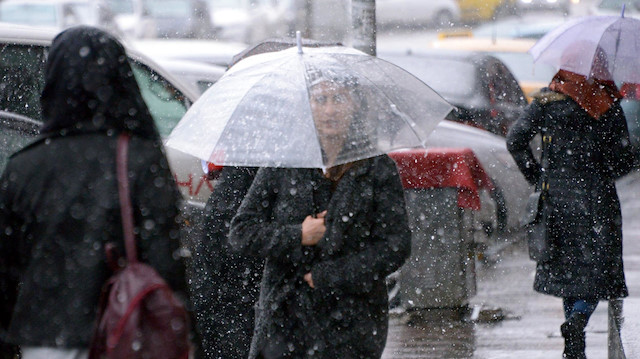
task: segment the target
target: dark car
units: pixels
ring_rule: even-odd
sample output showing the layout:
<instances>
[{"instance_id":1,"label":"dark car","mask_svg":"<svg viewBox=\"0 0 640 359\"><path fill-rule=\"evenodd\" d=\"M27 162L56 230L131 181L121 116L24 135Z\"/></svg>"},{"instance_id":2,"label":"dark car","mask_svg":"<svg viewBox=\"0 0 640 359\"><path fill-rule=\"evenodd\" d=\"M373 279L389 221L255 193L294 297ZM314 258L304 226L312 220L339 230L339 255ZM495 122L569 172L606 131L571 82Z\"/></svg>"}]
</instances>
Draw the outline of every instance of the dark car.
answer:
<instances>
[{"instance_id":1,"label":"dark car","mask_svg":"<svg viewBox=\"0 0 640 359\"><path fill-rule=\"evenodd\" d=\"M449 119L458 122L481 128L498 135L505 136L511 124L517 120L527 103L524 93L513 75L504 63L497 58L490 55L472 52L464 52L436 50L424 50L420 52L380 52L378 56L403 68L419 78L435 90L456 108L450 115Z\"/></svg>"}]
</instances>

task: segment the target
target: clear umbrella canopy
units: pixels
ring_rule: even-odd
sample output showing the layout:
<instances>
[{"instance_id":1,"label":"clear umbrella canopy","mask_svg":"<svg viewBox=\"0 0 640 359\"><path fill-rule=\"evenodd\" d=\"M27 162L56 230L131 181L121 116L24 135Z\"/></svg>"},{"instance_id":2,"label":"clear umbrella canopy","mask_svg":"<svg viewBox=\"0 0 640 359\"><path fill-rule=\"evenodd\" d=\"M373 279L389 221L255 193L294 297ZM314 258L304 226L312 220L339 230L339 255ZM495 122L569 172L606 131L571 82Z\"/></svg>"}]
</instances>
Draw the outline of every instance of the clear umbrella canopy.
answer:
<instances>
[{"instance_id":1,"label":"clear umbrella canopy","mask_svg":"<svg viewBox=\"0 0 640 359\"><path fill-rule=\"evenodd\" d=\"M640 56L640 20L621 16L586 16L569 21L551 31L537 42L529 51L535 61L549 64L559 69L563 69L589 77L620 82L640 83L640 64L638 60Z\"/></svg>"},{"instance_id":2,"label":"clear umbrella canopy","mask_svg":"<svg viewBox=\"0 0 640 359\"><path fill-rule=\"evenodd\" d=\"M324 168L382 154L400 148L423 146L428 135L449 112L453 108L428 86L401 68L353 49L338 46L314 48L295 48L248 57L235 65L192 106L168 138L166 145L219 165L306 168Z\"/></svg>"}]
</instances>

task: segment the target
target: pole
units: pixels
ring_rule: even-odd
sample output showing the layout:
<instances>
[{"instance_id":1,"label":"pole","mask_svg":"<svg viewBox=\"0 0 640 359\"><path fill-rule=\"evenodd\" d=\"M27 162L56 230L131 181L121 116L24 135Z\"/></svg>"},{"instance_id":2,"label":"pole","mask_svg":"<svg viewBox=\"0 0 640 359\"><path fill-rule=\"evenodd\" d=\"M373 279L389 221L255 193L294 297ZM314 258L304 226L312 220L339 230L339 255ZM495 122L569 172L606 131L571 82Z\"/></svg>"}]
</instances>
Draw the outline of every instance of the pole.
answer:
<instances>
[{"instance_id":1,"label":"pole","mask_svg":"<svg viewBox=\"0 0 640 359\"><path fill-rule=\"evenodd\" d=\"M362 51L373 56L376 56L376 31L375 8L375 0L351 0L351 25L349 33L349 45L354 48Z\"/></svg>"}]
</instances>

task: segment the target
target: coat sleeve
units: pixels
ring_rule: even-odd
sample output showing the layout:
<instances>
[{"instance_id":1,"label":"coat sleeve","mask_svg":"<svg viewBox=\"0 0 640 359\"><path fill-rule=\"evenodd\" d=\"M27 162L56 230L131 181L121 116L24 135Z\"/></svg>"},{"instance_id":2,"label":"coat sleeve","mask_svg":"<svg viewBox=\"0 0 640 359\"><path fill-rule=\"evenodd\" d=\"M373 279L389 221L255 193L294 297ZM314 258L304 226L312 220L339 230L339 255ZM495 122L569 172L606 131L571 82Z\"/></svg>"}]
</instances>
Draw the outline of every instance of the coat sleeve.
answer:
<instances>
[{"instance_id":1,"label":"coat sleeve","mask_svg":"<svg viewBox=\"0 0 640 359\"><path fill-rule=\"evenodd\" d=\"M522 116L516 121L510 129L506 137L507 147L518 167L526 179L531 185L535 185L539 180L541 169L540 165L534 156L530 146L531 140L540 132L544 114L542 105L535 99L526 109Z\"/></svg>"},{"instance_id":2,"label":"coat sleeve","mask_svg":"<svg viewBox=\"0 0 640 359\"><path fill-rule=\"evenodd\" d=\"M607 165L611 171L612 178L616 179L629 173L634 168L635 162L635 151L630 141L628 128L626 118L619 102L616 102L612 111L613 115L609 122L611 125L611 134L606 140L610 141L607 151L605 152Z\"/></svg>"},{"instance_id":3,"label":"coat sleeve","mask_svg":"<svg viewBox=\"0 0 640 359\"><path fill-rule=\"evenodd\" d=\"M163 152L155 148L149 156L143 156L132 148L131 152L137 156L129 156L130 163L137 160L137 167L140 172L136 174L136 180L132 193L132 199L134 210L137 235L140 251L139 256L141 260L151 265L184 300L188 297L187 290L185 260L182 249L181 236L182 217L179 208L182 199Z\"/></svg>"},{"instance_id":4,"label":"coat sleeve","mask_svg":"<svg viewBox=\"0 0 640 359\"><path fill-rule=\"evenodd\" d=\"M0 334L8 328L14 306L17 298L18 280L18 264L15 260L21 257L18 251L19 233L22 221L13 213L11 199L15 182L10 179L12 172L8 166L0 180ZM0 336L0 343L2 343L2 336Z\"/></svg>"},{"instance_id":5,"label":"coat sleeve","mask_svg":"<svg viewBox=\"0 0 640 359\"><path fill-rule=\"evenodd\" d=\"M389 157L383 156L378 162L373 172L374 176L374 210L368 217L373 221L368 245L361 251L332 260L320 262L312 267L312 277L316 288L321 289L340 288L348 292L359 293L366 293L371 290L375 282L384 281L387 276L401 267L409 256L411 248L411 237L406 210L403 187L395 164Z\"/></svg>"},{"instance_id":6,"label":"coat sleeve","mask_svg":"<svg viewBox=\"0 0 640 359\"><path fill-rule=\"evenodd\" d=\"M265 259L270 259L280 263L305 263L310 259L311 250L301 245L302 237L302 223L281 223L275 220L272 215L272 209L277 204L278 192L278 186L283 169L261 168L258 172L249 190L231 223L231 227L228 239L230 247L237 252L247 255L255 256Z\"/></svg>"}]
</instances>

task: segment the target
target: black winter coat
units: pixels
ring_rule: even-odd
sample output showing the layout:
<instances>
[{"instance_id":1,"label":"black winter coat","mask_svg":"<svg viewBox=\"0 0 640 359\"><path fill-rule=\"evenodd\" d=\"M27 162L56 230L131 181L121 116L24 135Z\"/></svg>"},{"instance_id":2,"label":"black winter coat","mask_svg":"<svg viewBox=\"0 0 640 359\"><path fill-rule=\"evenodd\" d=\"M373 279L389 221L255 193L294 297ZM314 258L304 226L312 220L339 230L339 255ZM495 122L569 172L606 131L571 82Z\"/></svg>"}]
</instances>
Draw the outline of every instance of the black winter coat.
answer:
<instances>
[{"instance_id":1,"label":"black winter coat","mask_svg":"<svg viewBox=\"0 0 640 359\"><path fill-rule=\"evenodd\" d=\"M539 292L560 297L573 297L603 299L623 297L628 295L624 277L622 254L622 223L620 205L614 181L632 169L633 159L625 117L618 102L597 120L592 117L573 100L567 96L545 89L528 107L522 117L513 125L507 136L508 148L522 172L530 183L536 184L537 190L542 189L541 165L533 156L529 143L537 133L552 139L546 150L548 180L548 199L543 203L550 208L547 224L552 238L552 259L537 264L534 289Z\"/></svg>"},{"instance_id":2,"label":"black winter coat","mask_svg":"<svg viewBox=\"0 0 640 359\"><path fill-rule=\"evenodd\" d=\"M385 277L399 268L409 255L411 242L401 182L394 162L386 155L361 162L346 173L332 193L332 184L318 169L261 169L233 221L229 241L236 249L266 258L265 268L256 315L256 328L252 343L250 359L261 355L265 358L289 357L294 358L379 358L384 348L388 327L388 297ZM306 216L325 210L329 210L326 216L326 231L322 240L314 247L302 247L301 224ZM302 278L308 272L312 273L315 289L311 288Z\"/></svg>"},{"instance_id":3,"label":"black winter coat","mask_svg":"<svg viewBox=\"0 0 640 359\"><path fill-rule=\"evenodd\" d=\"M111 273L106 263L104 245L110 241L118 245L120 253L124 254L124 247L117 187L115 156L117 136L110 136L103 132L88 132L44 139L14 155L9 162L0 183L0 248L1 262L0 275L20 285L9 329L10 341L27 346L88 347L102 286ZM157 269L173 288L186 294L185 268L179 254L178 192L163 154L152 141L134 137L130 140L129 163L130 184L140 258Z\"/></svg>"},{"instance_id":4,"label":"black winter coat","mask_svg":"<svg viewBox=\"0 0 640 359\"><path fill-rule=\"evenodd\" d=\"M224 167L205 208L201 234L197 235L194 247L190 286L191 296L201 337L205 358L220 359L247 358L249 351L254 323L254 306L258 299L263 266L263 259L234 253L228 246L227 239L232 219L249 188L257 172L257 168L231 167Z\"/></svg>"},{"instance_id":5,"label":"black winter coat","mask_svg":"<svg viewBox=\"0 0 640 359\"><path fill-rule=\"evenodd\" d=\"M43 138L12 156L0 180L0 291L1 330L10 342L26 346L73 348L88 348L102 286L111 274L106 262L105 245L114 242L121 254L125 254L116 176L116 151L117 135L122 132L130 133L128 172L139 259L156 268L172 288L186 297L185 268L180 253L180 228L178 202L181 198L162 149L162 145L152 118L144 102L123 47L114 37L99 29L86 26L78 26L63 31L53 40L45 69L45 84L41 99L44 123L41 129Z\"/></svg>"}]
</instances>

